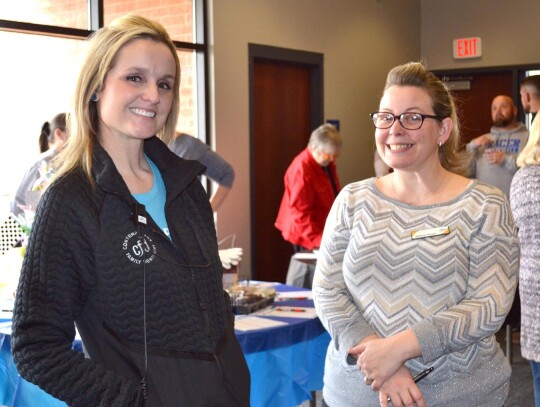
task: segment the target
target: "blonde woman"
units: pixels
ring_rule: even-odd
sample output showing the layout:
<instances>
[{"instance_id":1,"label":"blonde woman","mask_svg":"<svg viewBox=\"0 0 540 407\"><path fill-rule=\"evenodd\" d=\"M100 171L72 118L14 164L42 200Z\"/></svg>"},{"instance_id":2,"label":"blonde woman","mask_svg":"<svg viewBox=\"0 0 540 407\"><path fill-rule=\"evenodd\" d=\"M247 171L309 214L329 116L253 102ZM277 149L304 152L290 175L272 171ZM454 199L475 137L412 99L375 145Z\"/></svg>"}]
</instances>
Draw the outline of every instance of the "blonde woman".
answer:
<instances>
[{"instance_id":1,"label":"blonde woman","mask_svg":"<svg viewBox=\"0 0 540 407\"><path fill-rule=\"evenodd\" d=\"M532 124L528 141L525 147L517 159L517 164L520 168L515 175L512 181L510 193L510 200L513 214L519 230L519 236L521 248L521 254L519 278L519 291L521 302L521 314L520 343L522 356L530 361L533 376L535 403L536 407L540 407L540 253L539 249L540 241L540 119L535 119Z\"/></svg>"},{"instance_id":2,"label":"blonde woman","mask_svg":"<svg viewBox=\"0 0 540 407\"><path fill-rule=\"evenodd\" d=\"M249 406L249 372L234 332L230 303L222 288L222 273L212 213L206 194L197 178L205 167L179 158L166 147L173 135L178 116L180 67L175 47L162 25L142 17L129 15L98 31L91 39L77 84L68 145L61 155L58 177L46 191L38 208L19 284L13 319L12 351L16 365L22 376L68 404L76 406ZM82 338L90 359L71 349L76 326Z\"/></svg>"}]
</instances>

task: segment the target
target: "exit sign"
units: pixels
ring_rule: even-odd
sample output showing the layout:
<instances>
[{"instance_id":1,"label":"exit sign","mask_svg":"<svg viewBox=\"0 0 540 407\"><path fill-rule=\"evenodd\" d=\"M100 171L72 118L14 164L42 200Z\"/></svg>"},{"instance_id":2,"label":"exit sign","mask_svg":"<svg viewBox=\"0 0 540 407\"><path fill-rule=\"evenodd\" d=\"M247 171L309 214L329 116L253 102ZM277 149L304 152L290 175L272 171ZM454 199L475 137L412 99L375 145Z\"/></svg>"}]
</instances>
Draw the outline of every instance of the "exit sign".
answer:
<instances>
[{"instance_id":1,"label":"exit sign","mask_svg":"<svg viewBox=\"0 0 540 407\"><path fill-rule=\"evenodd\" d=\"M461 38L453 40L453 58L458 59L477 58L482 56L482 46L480 37L471 37L469 38Z\"/></svg>"}]
</instances>

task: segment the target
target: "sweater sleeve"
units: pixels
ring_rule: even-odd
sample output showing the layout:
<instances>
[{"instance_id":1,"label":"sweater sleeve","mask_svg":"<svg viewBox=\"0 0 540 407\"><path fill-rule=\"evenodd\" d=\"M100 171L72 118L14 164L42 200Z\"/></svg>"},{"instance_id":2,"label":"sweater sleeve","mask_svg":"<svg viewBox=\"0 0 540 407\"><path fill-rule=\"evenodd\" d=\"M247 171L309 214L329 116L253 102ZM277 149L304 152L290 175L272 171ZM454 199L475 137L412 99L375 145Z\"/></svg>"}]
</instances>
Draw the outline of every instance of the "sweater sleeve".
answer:
<instances>
[{"instance_id":1,"label":"sweater sleeve","mask_svg":"<svg viewBox=\"0 0 540 407\"><path fill-rule=\"evenodd\" d=\"M469 273L465 295L459 302L410 327L419 339L423 363L428 363L446 354L464 349L473 343L497 332L502 325L512 305L516 288L520 254L516 228L515 227L508 202L502 195L491 195L486 197L481 209L480 226L468 243Z\"/></svg>"},{"instance_id":2,"label":"sweater sleeve","mask_svg":"<svg viewBox=\"0 0 540 407\"><path fill-rule=\"evenodd\" d=\"M66 197L55 183L49 188L40 201L28 245L18 287L13 319L13 328L11 345L14 360L21 376L40 387L51 395L74 406L137 406L139 395L138 385L105 369L72 348L75 332L74 322L81 311L90 289L96 283L91 279L94 249L86 231L82 226L81 219L91 217L96 213L84 213L90 208L85 200L89 195L76 194Z\"/></svg>"},{"instance_id":3,"label":"sweater sleeve","mask_svg":"<svg viewBox=\"0 0 540 407\"><path fill-rule=\"evenodd\" d=\"M503 159L502 166L514 174L517 170L517 166L516 162L517 158L517 154L505 154Z\"/></svg>"},{"instance_id":4,"label":"sweater sleeve","mask_svg":"<svg viewBox=\"0 0 540 407\"><path fill-rule=\"evenodd\" d=\"M16 216L24 214L24 212L21 206L27 206L27 192L31 190L33 184L39 177L39 163L37 163L28 169L23 178L17 189L17 190L10 203L10 211Z\"/></svg>"},{"instance_id":5,"label":"sweater sleeve","mask_svg":"<svg viewBox=\"0 0 540 407\"><path fill-rule=\"evenodd\" d=\"M327 220L317 261L313 285L314 302L317 313L322 323L331 336L335 346L343 360L348 360L348 350L375 331L366 321L350 295L343 276L343 265L344 257L351 235L352 221L349 216L354 210L347 205L348 186L337 197L327 219Z\"/></svg>"}]
</instances>

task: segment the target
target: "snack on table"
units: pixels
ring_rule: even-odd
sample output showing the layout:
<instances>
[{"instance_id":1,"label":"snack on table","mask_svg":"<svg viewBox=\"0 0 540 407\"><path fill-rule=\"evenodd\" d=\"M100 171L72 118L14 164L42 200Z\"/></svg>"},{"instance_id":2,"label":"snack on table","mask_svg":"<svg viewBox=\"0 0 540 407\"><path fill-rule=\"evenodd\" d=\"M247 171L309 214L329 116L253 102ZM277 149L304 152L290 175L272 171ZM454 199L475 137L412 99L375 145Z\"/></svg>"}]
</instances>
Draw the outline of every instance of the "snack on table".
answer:
<instances>
[{"instance_id":1,"label":"snack on table","mask_svg":"<svg viewBox=\"0 0 540 407\"><path fill-rule=\"evenodd\" d=\"M270 287L244 286L236 285L226 289L231 298L232 309L235 314L248 314L273 304L276 292L275 288Z\"/></svg>"}]
</instances>

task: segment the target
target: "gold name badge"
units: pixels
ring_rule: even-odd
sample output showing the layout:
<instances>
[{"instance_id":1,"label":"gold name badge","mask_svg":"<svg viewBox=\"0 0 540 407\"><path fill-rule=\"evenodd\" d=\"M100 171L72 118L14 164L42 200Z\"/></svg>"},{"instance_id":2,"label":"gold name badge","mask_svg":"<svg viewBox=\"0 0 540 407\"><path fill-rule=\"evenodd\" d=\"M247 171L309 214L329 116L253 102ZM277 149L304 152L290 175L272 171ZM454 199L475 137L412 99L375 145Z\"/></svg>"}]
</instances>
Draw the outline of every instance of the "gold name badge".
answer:
<instances>
[{"instance_id":1,"label":"gold name badge","mask_svg":"<svg viewBox=\"0 0 540 407\"><path fill-rule=\"evenodd\" d=\"M411 238L414 239L419 239L429 237L437 236L446 235L450 233L450 227L448 226L444 226L442 227L441 227L426 229L418 231L412 231L411 234Z\"/></svg>"}]
</instances>

